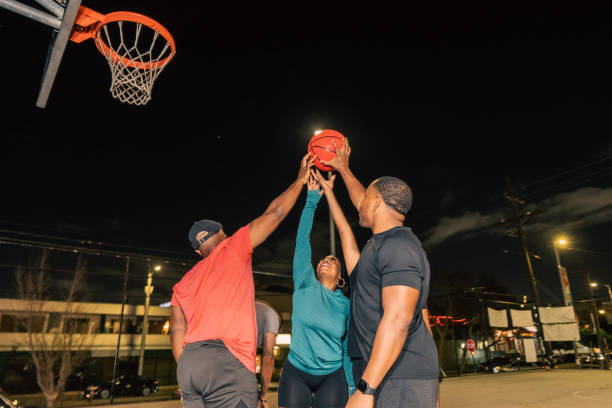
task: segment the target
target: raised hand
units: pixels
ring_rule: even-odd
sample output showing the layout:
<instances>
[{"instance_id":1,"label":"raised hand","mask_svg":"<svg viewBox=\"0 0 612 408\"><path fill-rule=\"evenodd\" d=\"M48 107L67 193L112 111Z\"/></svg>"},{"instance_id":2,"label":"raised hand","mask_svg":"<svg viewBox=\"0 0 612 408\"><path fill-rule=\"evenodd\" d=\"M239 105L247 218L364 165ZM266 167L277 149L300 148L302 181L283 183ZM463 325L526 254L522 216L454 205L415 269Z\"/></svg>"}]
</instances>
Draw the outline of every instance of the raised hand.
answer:
<instances>
[{"instance_id":1,"label":"raised hand","mask_svg":"<svg viewBox=\"0 0 612 408\"><path fill-rule=\"evenodd\" d=\"M311 169L311 173L321 187L322 189L325 193L333 191L333 187L336 176L334 173L329 180L325 179L321 173L316 169Z\"/></svg>"},{"instance_id":2,"label":"raised hand","mask_svg":"<svg viewBox=\"0 0 612 408\"><path fill-rule=\"evenodd\" d=\"M310 168L314 165L315 157L308 153L302 158L300 168L298 174L297 181L303 185L308 183L310 176Z\"/></svg>"},{"instance_id":3,"label":"raised hand","mask_svg":"<svg viewBox=\"0 0 612 408\"><path fill-rule=\"evenodd\" d=\"M315 191L319 190L320 194L323 194L323 190L322 192L320 184L314 174L312 169L311 168L309 178L307 184L307 189Z\"/></svg>"},{"instance_id":4,"label":"raised hand","mask_svg":"<svg viewBox=\"0 0 612 408\"><path fill-rule=\"evenodd\" d=\"M347 138L343 138L342 146L338 147L335 140L331 141L334 145L336 153L336 156L332 159L328 161L321 161L321 163L328 166L333 168L337 171L340 172L344 170L348 170L349 166L349 158L351 151L348 140Z\"/></svg>"}]
</instances>

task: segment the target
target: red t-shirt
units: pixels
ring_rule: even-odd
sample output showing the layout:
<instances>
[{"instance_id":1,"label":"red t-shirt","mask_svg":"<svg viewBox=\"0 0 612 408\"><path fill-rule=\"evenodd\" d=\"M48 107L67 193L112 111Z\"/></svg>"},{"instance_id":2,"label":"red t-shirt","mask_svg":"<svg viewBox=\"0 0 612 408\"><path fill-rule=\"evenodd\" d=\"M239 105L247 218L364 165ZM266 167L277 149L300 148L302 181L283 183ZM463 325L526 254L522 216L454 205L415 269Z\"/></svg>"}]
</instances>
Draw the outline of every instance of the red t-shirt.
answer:
<instances>
[{"instance_id":1,"label":"red t-shirt","mask_svg":"<svg viewBox=\"0 0 612 408\"><path fill-rule=\"evenodd\" d=\"M187 321L187 330L184 340L184 345L193 342L218 339L222 340L230 352L250 370L256 372L256 343L257 331L254 301L254 285L252 273L252 249L248 224L216 246L209 255L194 266L173 288L172 305L181 307Z\"/></svg>"}]
</instances>

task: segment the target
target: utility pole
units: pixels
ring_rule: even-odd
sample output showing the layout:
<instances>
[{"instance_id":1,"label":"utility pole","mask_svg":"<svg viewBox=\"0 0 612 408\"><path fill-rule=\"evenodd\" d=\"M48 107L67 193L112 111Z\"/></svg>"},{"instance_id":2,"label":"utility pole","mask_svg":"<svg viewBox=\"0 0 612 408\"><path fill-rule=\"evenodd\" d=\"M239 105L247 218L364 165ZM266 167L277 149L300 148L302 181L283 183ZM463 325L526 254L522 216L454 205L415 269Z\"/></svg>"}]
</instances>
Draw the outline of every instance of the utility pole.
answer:
<instances>
[{"instance_id":1,"label":"utility pole","mask_svg":"<svg viewBox=\"0 0 612 408\"><path fill-rule=\"evenodd\" d=\"M123 292L121 311L120 315L119 324L119 329L114 359L113 367L112 380L110 394L110 404L112 405L114 401L114 388L118 361L121 341L121 334L123 330L123 321L125 305L127 301L127 290L128 276L130 264L130 259L131 258L127 257L124 275Z\"/></svg>"},{"instance_id":2,"label":"utility pole","mask_svg":"<svg viewBox=\"0 0 612 408\"><path fill-rule=\"evenodd\" d=\"M607 289L610 300L611 306L612 304L612 289L610 285L608 284L603 284Z\"/></svg>"},{"instance_id":3,"label":"utility pole","mask_svg":"<svg viewBox=\"0 0 612 408\"><path fill-rule=\"evenodd\" d=\"M142 330L141 337L141 341L139 357L138 372L136 373L140 376L144 375L143 374L143 368L145 347L146 343L146 339L148 331L148 314L150 302L150 297L155 287L151 285L153 273L153 269L149 268L147 276L147 284L144 288L145 296L146 294L145 301L144 314ZM161 266L157 265L159 266L155 266L154 270L157 271L161 270Z\"/></svg>"},{"instance_id":4,"label":"utility pole","mask_svg":"<svg viewBox=\"0 0 612 408\"><path fill-rule=\"evenodd\" d=\"M536 280L533 269L529 252L527 248L525 236L523 229L523 225L531 214L530 210L523 214L520 213L520 208L525 205L525 202L513 196L509 177L506 177L506 184L508 191L505 196L512 206L513 218L516 228L517 238L519 239L524 256L526 262L533 294L535 306L537 311L536 316L536 323L538 327L538 332L546 352L547 358L550 358L549 344L544 341L542 329L539 316L539 308L541 304Z\"/></svg>"}]
</instances>

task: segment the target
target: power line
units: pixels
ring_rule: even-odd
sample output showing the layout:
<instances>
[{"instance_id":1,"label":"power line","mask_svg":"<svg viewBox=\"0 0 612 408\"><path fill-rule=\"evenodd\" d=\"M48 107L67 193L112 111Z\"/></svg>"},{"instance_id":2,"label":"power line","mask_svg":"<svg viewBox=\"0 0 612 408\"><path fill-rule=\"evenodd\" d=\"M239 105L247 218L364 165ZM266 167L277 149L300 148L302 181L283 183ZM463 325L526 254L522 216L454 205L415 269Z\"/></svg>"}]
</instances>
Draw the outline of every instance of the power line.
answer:
<instances>
[{"instance_id":1,"label":"power line","mask_svg":"<svg viewBox=\"0 0 612 408\"><path fill-rule=\"evenodd\" d=\"M0 244L31 248L46 249L48 250L99 256L121 259L134 259L149 262L157 262L165 264L170 264L182 266L188 266L193 264L194 260L187 260L176 258L168 258L162 259L158 256L145 254L132 253L90 248L71 245L59 244L37 241L20 239L0 236ZM257 275L274 277L279 278L292 278L290 275L253 270L253 274Z\"/></svg>"}]
</instances>

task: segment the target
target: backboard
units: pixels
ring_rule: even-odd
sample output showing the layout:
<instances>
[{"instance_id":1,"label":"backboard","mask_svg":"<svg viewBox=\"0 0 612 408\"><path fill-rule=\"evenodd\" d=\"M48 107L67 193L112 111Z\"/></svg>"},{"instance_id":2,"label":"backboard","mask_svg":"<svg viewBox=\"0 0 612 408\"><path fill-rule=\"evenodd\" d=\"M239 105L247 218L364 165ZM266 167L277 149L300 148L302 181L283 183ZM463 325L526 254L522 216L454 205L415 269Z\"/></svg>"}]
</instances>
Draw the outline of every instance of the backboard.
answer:
<instances>
[{"instance_id":1,"label":"backboard","mask_svg":"<svg viewBox=\"0 0 612 408\"><path fill-rule=\"evenodd\" d=\"M4 8L49 26L53 29L53 35L48 52L44 67L42 79L36 106L40 108L45 108L52 87L68 41L70 37L77 13L81 4L81 0L35 0L49 11L49 13L22 3L16 0L0 0L0 7Z\"/></svg>"},{"instance_id":2,"label":"backboard","mask_svg":"<svg viewBox=\"0 0 612 408\"><path fill-rule=\"evenodd\" d=\"M50 45L45 64L40 88L38 97L36 102L36 106L44 109L48 99L68 41L70 37L77 13L81 4L81 0L65 0L64 12L61 25L59 31L54 31L53 39Z\"/></svg>"}]
</instances>

